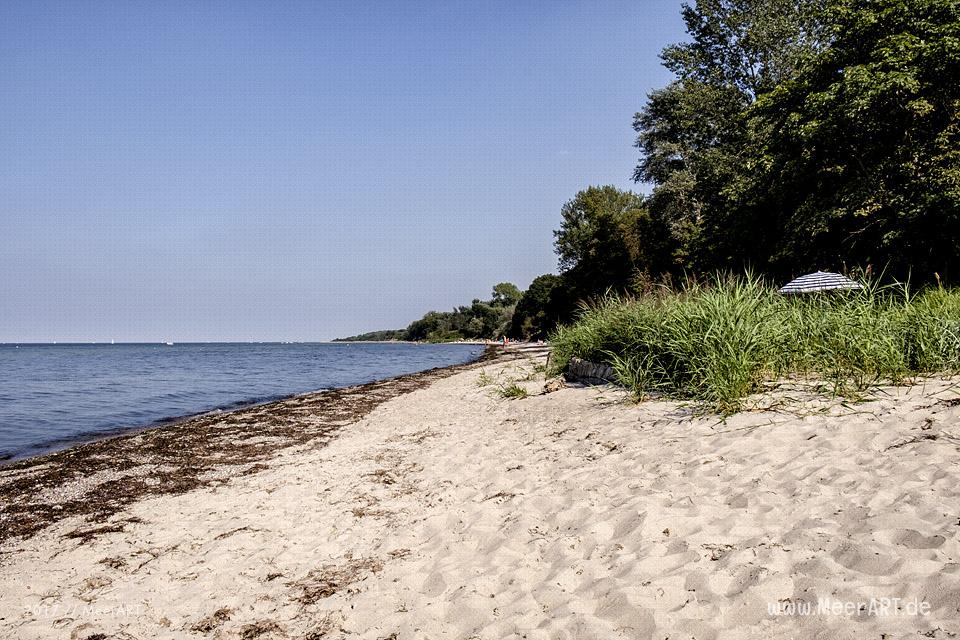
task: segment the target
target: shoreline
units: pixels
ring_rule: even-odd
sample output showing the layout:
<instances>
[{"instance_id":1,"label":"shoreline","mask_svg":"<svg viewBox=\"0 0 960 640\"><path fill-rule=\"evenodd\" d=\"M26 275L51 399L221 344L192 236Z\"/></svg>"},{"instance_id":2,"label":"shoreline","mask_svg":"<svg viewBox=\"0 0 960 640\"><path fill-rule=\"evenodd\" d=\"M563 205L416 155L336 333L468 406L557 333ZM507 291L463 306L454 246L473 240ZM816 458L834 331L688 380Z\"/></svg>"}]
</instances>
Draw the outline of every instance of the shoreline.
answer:
<instances>
[{"instance_id":1,"label":"shoreline","mask_svg":"<svg viewBox=\"0 0 960 640\"><path fill-rule=\"evenodd\" d=\"M121 432L81 441L48 452L0 461L0 550L12 539L35 534L51 524L70 516L93 516L95 520L106 520L125 505L142 496L188 491L215 481L215 477L203 478L204 474L219 466L246 467L242 473L254 473L258 463L284 448L307 444L314 440L326 442L342 427L354 422L383 402L425 386L436 380L500 359L509 359L512 354L489 345L479 357L469 362L386 378L362 384L289 395L276 399L248 404L224 411L211 411L173 418L141 427L131 427ZM214 439L232 425L241 424L248 418L254 419L246 427L228 429L234 436L281 438L270 446L239 447L234 444L218 443L222 447L236 446L237 453L230 459L203 463L195 452L191 453L171 441L179 436L192 441ZM282 427L282 423L268 418L288 413L312 413L311 418L329 415L330 419L326 429L310 432L273 434L256 419L267 417L269 427ZM186 476L176 477L174 472L166 471L166 482L119 497L117 493L155 467L177 466L185 468ZM90 500L74 501L69 485L97 475L103 476L99 485L106 490L93 492L101 505L92 504ZM49 498L40 501L28 499L39 488L48 492ZM343 421L344 408L352 419Z\"/></svg>"},{"instance_id":2,"label":"shoreline","mask_svg":"<svg viewBox=\"0 0 960 640\"><path fill-rule=\"evenodd\" d=\"M231 402L221 407L175 415L164 416L143 424L121 425L97 431L89 431L53 440L37 445L33 445L14 453L0 455L0 471L11 464L55 453L75 447L103 440L135 434L144 431L173 425L198 418L214 415L224 415L236 411L291 399L299 396L322 392L345 387L332 387ZM460 364L468 364L479 361L487 356L486 350L475 359ZM150 345L154 343L121 343L115 346L133 345L134 346ZM89 346L84 343L73 344L63 343L49 346ZM210 343L181 343L185 345L201 345ZM496 345L477 344L489 348ZM371 380L360 384L368 384L379 380ZM28 346L48 346L44 344L34 344ZM231 344L233 343L211 343L214 344ZM318 342L316 344L335 344Z\"/></svg>"}]
</instances>

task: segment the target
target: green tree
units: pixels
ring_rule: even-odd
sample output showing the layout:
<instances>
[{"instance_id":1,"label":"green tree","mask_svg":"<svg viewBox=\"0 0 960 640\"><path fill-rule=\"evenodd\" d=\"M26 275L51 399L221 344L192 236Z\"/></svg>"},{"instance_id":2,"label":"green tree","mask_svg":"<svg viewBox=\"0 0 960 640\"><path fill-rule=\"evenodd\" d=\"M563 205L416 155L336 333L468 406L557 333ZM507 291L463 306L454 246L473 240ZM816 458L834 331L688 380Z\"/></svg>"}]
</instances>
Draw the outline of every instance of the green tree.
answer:
<instances>
[{"instance_id":1,"label":"green tree","mask_svg":"<svg viewBox=\"0 0 960 640\"><path fill-rule=\"evenodd\" d=\"M555 249L559 257L560 268L564 271L566 284L582 299L602 293L607 289L626 290L638 272L660 272L663 268L665 249L665 227L652 217L641 196L628 191L621 191L612 186L586 188L562 207L562 227L555 232Z\"/></svg>"},{"instance_id":2,"label":"green tree","mask_svg":"<svg viewBox=\"0 0 960 640\"><path fill-rule=\"evenodd\" d=\"M446 315L440 312L430 311L420 319L415 321L409 325L406 331L405 339L413 341L422 341L427 340L447 330L448 326Z\"/></svg>"},{"instance_id":3,"label":"green tree","mask_svg":"<svg viewBox=\"0 0 960 640\"><path fill-rule=\"evenodd\" d=\"M403 340L439 342L467 339L471 340L493 338L503 335L508 331L516 304L522 295L515 285L508 283L500 283L494 287L493 299L489 301L474 299L469 306L459 306L448 312L429 311L422 318L411 323L403 333Z\"/></svg>"},{"instance_id":4,"label":"green tree","mask_svg":"<svg viewBox=\"0 0 960 640\"><path fill-rule=\"evenodd\" d=\"M828 0L698 0L693 4L682 4L681 14L691 41L667 46L660 55L664 64L681 82L692 81L708 87L728 88L750 102L793 76L805 59L822 48L828 32L822 17Z\"/></svg>"},{"instance_id":5,"label":"green tree","mask_svg":"<svg viewBox=\"0 0 960 640\"><path fill-rule=\"evenodd\" d=\"M563 277L552 274L546 274L535 278L518 303L514 312L508 335L515 338L532 339L545 339L560 323L570 320L572 316L573 303L569 298L566 284Z\"/></svg>"},{"instance_id":6,"label":"green tree","mask_svg":"<svg viewBox=\"0 0 960 640\"><path fill-rule=\"evenodd\" d=\"M492 304L506 307L514 305L521 299L522 293L516 285L508 282L503 282L493 286L493 291Z\"/></svg>"},{"instance_id":7,"label":"green tree","mask_svg":"<svg viewBox=\"0 0 960 640\"><path fill-rule=\"evenodd\" d=\"M693 5L683 4L682 15L691 41L666 47L661 56L665 65L678 79L650 95L646 106L633 118L641 157L634 174L635 181L653 183L653 193L648 202L651 216L662 221L670 231L672 252L670 269L699 271L736 266L754 260L764 239L756 237L756 225L733 206L731 186L737 184L746 161L750 140L747 111L754 102L789 77L824 44L822 9L826 0L700 0Z\"/></svg>"},{"instance_id":8,"label":"green tree","mask_svg":"<svg viewBox=\"0 0 960 640\"><path fill-rule=\"evenodd\" d=\"M835 3L831 13L831 46L813 59L803 71L760 99L753 109L757 158L749 166L747 185L737 197L742 209L777 213L767 220L771 235L782 236L783 242L773 250L772 260L779 271L871 263L898 276L928 281L937 273L959 277L960 257L960 3L956 0L854 0Z\"/></svg>"}]
</instances>

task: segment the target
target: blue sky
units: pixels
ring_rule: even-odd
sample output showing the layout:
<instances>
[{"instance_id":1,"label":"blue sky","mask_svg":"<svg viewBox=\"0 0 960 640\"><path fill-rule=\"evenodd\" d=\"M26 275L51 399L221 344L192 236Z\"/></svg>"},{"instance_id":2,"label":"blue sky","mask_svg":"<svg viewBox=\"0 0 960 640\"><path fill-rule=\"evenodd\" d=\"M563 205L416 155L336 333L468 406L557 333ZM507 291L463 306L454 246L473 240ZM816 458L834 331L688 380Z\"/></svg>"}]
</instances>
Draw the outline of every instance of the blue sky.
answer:
<instances>
[{"instance_id":1,"label":"blue sky","mask_svg":"<svg viewBox=\"0 0 960 640\"><path fill-rule=\"evenodd\" d=\"M0 341L312 340L405 325L425 312L488 297L493 283L510 280L525 288L533 277L557 269L551 241L563 203L591 183L637 189L630 177L637 158L631 121L649 91L670 81L657 56L663 45L683 39L679 0L636 0L632 2L56 2L6 0L0 11Z\"/></svg>"}]
</instances>

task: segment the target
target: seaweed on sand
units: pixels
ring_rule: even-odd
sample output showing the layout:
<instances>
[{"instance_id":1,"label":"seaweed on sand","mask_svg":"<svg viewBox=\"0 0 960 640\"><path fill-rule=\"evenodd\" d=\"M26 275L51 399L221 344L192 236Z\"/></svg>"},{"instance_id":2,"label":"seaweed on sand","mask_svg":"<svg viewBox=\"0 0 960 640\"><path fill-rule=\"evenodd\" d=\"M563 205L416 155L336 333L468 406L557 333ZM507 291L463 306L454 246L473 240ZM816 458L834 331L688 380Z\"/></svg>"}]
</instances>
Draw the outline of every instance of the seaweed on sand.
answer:
<instances>
[{"instance_id":1,"label":"seaweed on sand","mask_svg":"<svg viewBox=\"0 0 960 640\"><path fill-rule=\"evenodd\" d=\"M440 368L356 386L301 395L224 414L208 414L157 428L94 442L39 457L19 461L0 467L0 544L34 535L48 526L70 517L83 517L94 526L75 530L67 535L85 543L99 535L121 531L127 522L112 519L128 505L144 498L165 494L178 494L224 482L230 477L266 470L264 462L283 449L294 447L323 447L332 440L340 429L363 418L379 405L392 398L426 387L435 381L503 356L490 348L479 360L463 365Z\"/></svg>"}]
</instances>

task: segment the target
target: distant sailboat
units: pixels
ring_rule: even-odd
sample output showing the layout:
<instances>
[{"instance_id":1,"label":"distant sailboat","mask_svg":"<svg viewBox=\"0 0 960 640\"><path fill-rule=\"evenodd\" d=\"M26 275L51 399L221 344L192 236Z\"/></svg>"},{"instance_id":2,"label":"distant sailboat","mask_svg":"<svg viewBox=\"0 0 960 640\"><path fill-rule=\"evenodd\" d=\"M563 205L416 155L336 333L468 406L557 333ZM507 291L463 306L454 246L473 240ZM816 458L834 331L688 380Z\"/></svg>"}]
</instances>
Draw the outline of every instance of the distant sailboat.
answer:
<instances>
[{"instance_id":1,"label":"distant sailboat","mask_svg":"<svg viewBox=\"0 0 960 640\"><path fill-rule=\"evenodd\" d=\"M172 342L168 341L164 343L166 344L164 345L168 346L172 346L175 344Z\"/></svg>"}]
</instances>

